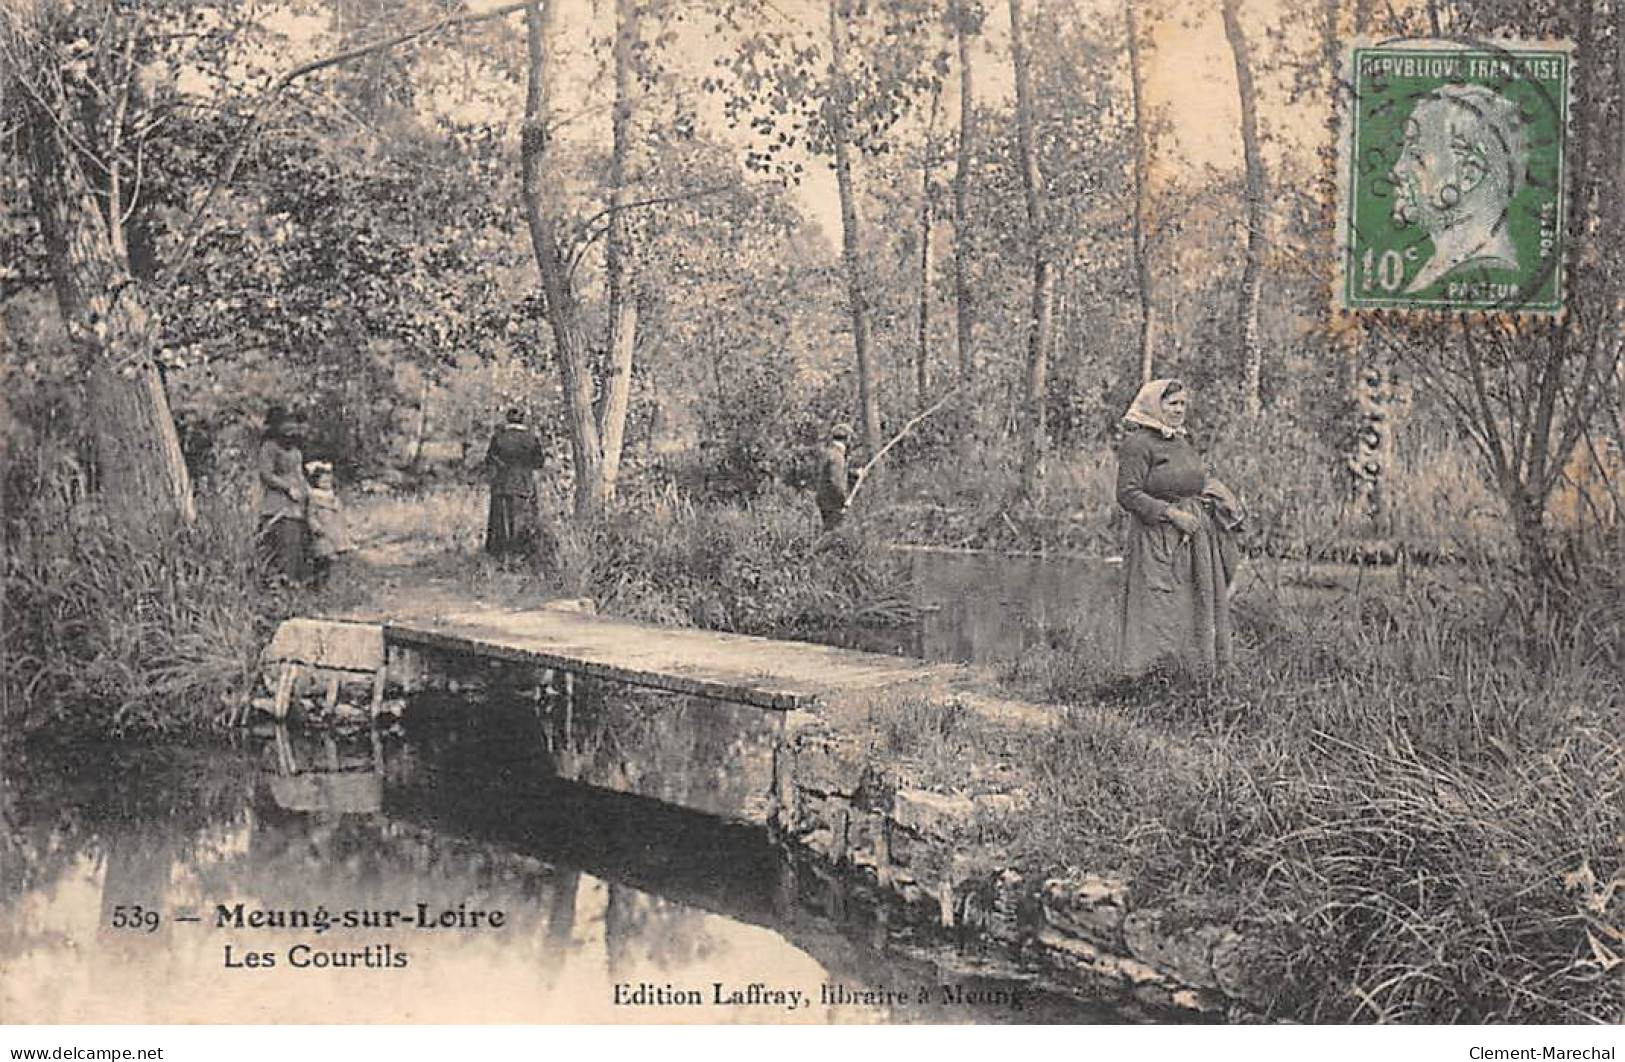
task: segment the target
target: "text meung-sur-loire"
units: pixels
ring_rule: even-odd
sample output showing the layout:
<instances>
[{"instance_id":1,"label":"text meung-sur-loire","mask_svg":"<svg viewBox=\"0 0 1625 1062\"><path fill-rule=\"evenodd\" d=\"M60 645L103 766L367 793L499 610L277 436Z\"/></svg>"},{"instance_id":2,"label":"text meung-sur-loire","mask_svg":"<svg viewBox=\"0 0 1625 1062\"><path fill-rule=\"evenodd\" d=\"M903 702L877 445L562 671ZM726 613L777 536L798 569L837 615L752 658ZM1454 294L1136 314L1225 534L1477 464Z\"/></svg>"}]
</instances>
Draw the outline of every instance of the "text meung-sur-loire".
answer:
<instances>
[{"instance_id":1,"label":"text meung-sur-loire","mask_svg":"<svg viewBox=\"0 0 1625 1062\"><path fill-rule=\"evenodd\" d=\"M252 929L307 929L319 934L338 929L371 929L468 930L501 929L507 924L506 911L499 909L470 909L460 903L454 907L435 908L418 901L411 909L328 908L324 905L308 908L256 908L238 902L234 905L216 904L214 922L215 928Z\"/></svg>"}]
</instances>

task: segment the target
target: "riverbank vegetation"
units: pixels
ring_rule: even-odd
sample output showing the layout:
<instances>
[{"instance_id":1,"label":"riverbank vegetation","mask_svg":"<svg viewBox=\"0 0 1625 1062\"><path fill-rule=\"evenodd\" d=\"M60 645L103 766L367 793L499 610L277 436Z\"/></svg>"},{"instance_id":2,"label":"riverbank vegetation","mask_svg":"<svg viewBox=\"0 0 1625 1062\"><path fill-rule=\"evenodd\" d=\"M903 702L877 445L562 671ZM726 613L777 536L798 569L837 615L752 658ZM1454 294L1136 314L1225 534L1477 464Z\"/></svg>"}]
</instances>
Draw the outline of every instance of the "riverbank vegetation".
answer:
<instances>
[{"instance_id":1,"label":"riverbank vegetation","mask_svg":"<svg viewBox=\"0 0 1625 1062\"><path fill-rule=\"evenodd\" d=\"M968 764L1024 800L994 840L1022 873L1042 877L1073 867L1128 881L1135 906L1160 907L1191 923L1231 924L1262 946L1263 978L1281 987L1275 1016L1307 1021L1619 1022L1625 934L1625 606L1617 571L1597 571L1597 580L1572 599L1540 600L1488 586L1462 587L1458 572L1391 590L1284 608L1255 600L1245 614L1246 647L1236 673L1215 684L1165 677L1133 686L1114 684L1098 666L1094 626L1064 630L1011 669L1014 688L1065 704L1063 722L1041 729L992 720L964 707L904 703L875 710L872 739L900 776L950 792L969 788Z\"/></svg>"},{"instance_id":2,"label":"riverbank vegetation","mask_svg":"<svg viewBox=\"0 0 1625 1062\"><path fill-rule=\"evenodd\" d=\"M254 556L252 515L221 499L209 499L196 526L138 533L84 511L53 511L43 504L9 516L0 654L3 658L4 727L11 739L45 730L59 737L147 736L195 732L223 724L249 690L257 658L279 615L295 606L289 592L264 588Z\"/></svg>"}]
</instances>

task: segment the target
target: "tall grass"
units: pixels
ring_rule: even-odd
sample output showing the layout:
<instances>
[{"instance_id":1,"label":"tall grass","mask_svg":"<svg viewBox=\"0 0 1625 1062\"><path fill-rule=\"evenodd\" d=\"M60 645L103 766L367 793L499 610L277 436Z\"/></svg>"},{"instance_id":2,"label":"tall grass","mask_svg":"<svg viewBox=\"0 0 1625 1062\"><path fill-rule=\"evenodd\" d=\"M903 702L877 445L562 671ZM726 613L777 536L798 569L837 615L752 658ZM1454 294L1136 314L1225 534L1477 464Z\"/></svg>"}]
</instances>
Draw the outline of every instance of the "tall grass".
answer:
<instances>
[{"instance_id":1,"label":"tall grass","mask_svg":"<svg viewBox=\"0 0 1625 1062\"><path fill-rule=\"evenodd\" d=\"M809 495L778 488L750 502L700 507L671 488L629 499L610 520L593 524L571 524L560 530L558 550L561 587L565 593L590 596L604 613L719 630L786 635L819 633L853 623L883 624L907 617L910 607L904 562L870 537L842 532L824 534Z\"/></svg>"},{"instance_id":2,"label":"tall grass","mask_svg":"<svg viewBox=\"0 0 1625 1062\"><path fill-rule=\"evenodd\" d=\"M892 756L917 759L923 776L948 785L970 762L1011 764L1029 802L1004 842L1035 875L1070 866L1118 872L1131 880L1136 901L1236 925L1268 945L1265 960L1279 1015L1310 1021L1617 1022L1625 1018L1625 600L1618 583L1600 575L1580 597L1552 601L1513 587L1475 593L1427 582L1346 600L1274 608L1264 601L1242 610L1245 652L1235 675L1212 685L1159 676L1133 684L1113 683L1071 633L1009 670L1030 696L1060 696L1065 722L1051 731L1014 728L948 711L941 726L923 726L906 705L876 720L873 741Z\"/></svg>"},{"instance_id":3,"label":"tall grass","mask_svg":"<svg viewBox=\"0 0 1625 1062\"><path fill-rule=\"evenodd\" d=\"M251 514L219 497L204 499L196 526L169 530L132 530L82 504L68 508L45 503L10 517L5 529L3 662L0 666L5 727L13 736L50 728L59 734L171 733L205 727L227 716L236 700L249 690L257 655L276 616L289 605L258 585Z\"/></svg>"},{"instance_id":4,"label":"tall grass","mask_svg":"<svg viewBox=\"0 0 1625 1062\"><path fill-rule=\"evenodd\" d=\"M486 524L487 493L484 489L465 485L454 485L410 494L397 494L362 497L351 502L346 510L347 526L353 538L375 548L410 544L417 556L438 552L472 552L481 548Z\"/></svg>"}]
</instances>

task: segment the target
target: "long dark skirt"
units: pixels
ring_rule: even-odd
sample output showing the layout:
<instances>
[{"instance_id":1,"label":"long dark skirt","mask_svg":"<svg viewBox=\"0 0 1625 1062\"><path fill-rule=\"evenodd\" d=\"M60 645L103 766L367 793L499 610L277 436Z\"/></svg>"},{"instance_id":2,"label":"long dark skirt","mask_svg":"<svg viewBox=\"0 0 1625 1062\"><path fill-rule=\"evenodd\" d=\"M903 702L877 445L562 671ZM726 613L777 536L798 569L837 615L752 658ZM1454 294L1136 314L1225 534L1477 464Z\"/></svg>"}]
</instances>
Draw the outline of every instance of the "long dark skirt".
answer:
<instances>
[{"instance_id":1,"label":"long dark skirt","mask_svg":"<svg viewBox=\"0 0 1625 1062\"><path fill-rule=\"evenodd\" d=\"M306 585L312 577L309 527L303 518L284 517L262 518L257 535L257 544L263 571L269 580L283 580L298 585Z\"/></svg>"},{"instance_id":2,"label":"long dark skirt","mask_svg":"<svg viewBox=\"0 0 1625 1062\"><path fill-rule=\"evenodd\" d=\"M1224 535L1204 509L1188 502L1182 507L1200 518L1200 532L1186 537L1170 524L1146 525L1131 517L1122 594L1119 602L1118 665L1125 674L1136 675L1163 661L1208 674L1233 664L1233 639L1228 587L1234 570L1234 558L1225 548Z\"/></svg>"},{"instance_id":3,"label":"long dark skirt","mask_svg":"<svg viewBox=\"0 0 1625 1062\"><path fill-rule=\"evenodd\" d=\"M822 520L823 531L833 531L841 523L846 514L846 496L837 491L820 487L815 496Z\"/></svg>"},{"instance_id":4,"label":"long dark skirt","mask_svg":"<svg viewBox=\"0 0 1625 1062\"><path fill-rule=\"evenodd\" d=\"M493 492L490 497L485 543L485 550L494 556L501 557L526 554L535 546L538 521L536 500L534 496Z\"/></svg>"}]
</instances>

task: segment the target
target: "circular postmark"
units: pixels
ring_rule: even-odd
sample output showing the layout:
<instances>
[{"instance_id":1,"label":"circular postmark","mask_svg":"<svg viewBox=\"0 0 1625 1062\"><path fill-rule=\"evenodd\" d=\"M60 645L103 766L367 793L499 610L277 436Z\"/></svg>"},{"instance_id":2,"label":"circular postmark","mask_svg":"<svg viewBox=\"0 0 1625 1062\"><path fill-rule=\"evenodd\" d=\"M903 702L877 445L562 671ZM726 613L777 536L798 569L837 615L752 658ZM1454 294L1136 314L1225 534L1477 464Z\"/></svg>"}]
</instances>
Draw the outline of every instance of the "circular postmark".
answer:
<instances>
[{"instance_id":1,"label":"circular postmark","mask_svg":"<svg viewBox=\"0 0 1625 1062\"><path fill-rule=\"evenodd\" d=\"M1337 298L1343 309L1558 314L1563 307L1563 254L1571 46L1564 42L1481 41L1463 38L1397 38L1351 45L1349 69L1352 102L1345 124L1339 177L1341 246Z\"/></svg>"}]
</instances>

